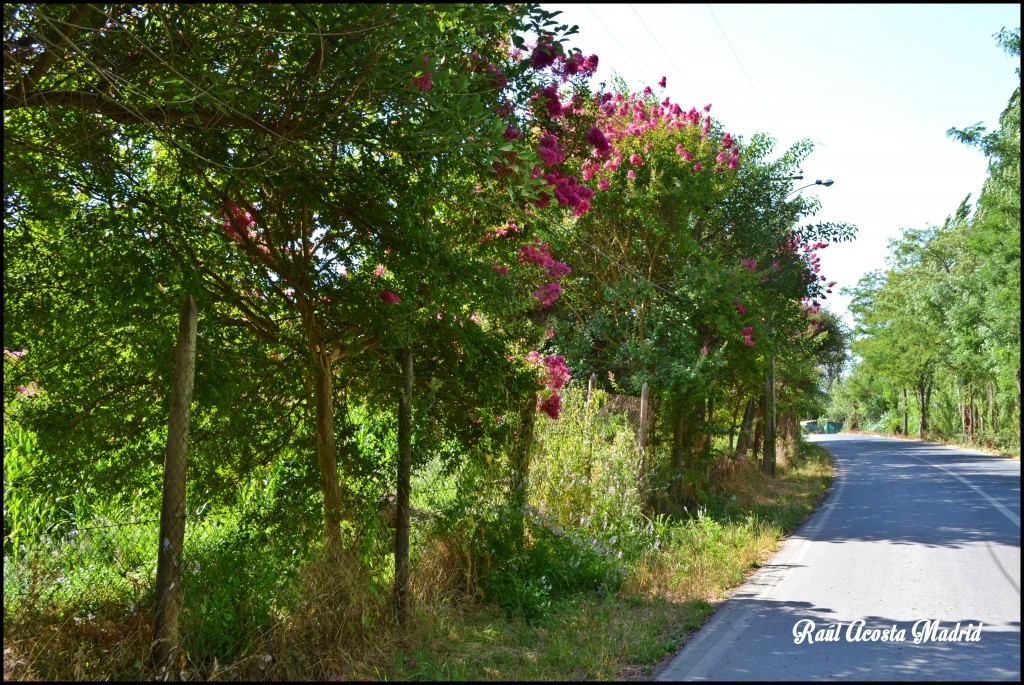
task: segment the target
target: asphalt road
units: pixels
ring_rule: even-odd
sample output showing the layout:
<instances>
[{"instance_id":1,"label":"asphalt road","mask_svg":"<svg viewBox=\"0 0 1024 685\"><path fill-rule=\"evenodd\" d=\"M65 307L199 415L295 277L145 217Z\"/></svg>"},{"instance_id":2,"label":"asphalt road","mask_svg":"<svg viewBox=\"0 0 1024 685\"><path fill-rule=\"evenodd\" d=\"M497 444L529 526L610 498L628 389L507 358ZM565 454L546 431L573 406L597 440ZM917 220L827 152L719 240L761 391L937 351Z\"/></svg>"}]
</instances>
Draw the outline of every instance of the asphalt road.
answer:
<instances>
[{"instance_id":1,"label":"asphalt road","mask_svg":"<svg viewBox=\"0 0 1024 685\"><path fill-rule=\"evenodd\" d=\"M1020 462L921 442L839 434L811 436L834 456L836 477L823 507L787 540L780 551L745 583L667 666L655 675L655 680L1021 680L1020 527Z\"/></svg>"}]
</instances>

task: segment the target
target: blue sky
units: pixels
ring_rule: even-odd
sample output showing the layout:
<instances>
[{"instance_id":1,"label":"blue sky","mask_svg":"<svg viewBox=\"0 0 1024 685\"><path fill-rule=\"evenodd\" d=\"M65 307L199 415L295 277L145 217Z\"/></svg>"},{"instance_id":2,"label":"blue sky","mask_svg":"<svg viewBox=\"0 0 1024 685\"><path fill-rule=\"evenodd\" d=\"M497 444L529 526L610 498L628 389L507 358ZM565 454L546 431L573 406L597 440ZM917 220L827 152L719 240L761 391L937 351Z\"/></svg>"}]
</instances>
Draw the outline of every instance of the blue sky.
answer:
<instances>
[{"instance_id":1,"label":"blue sky","mask_svg":"<svg viewBox=\"0 0 1024 685\"><path fill-rule=\"evenodd\" d=\"M580 26L570 43L601 58L594 82L609 81L614 70L634 89L668 78L664 93L684 107L712 104L711 112L734 136L765 132L776 138L779 153L801 137L815 141L815 151L804 164L805 184L819 178L835 179L831 188L807 188L803 193L818 193L823 207L814 220L845 221L859 226L857 241L832 245L821 252L823 273L843 287L854 285L866 271L884 267L887 239L899 235L899 229L941 225L969 192L975 201L986 176L986 160L979 152L945 137L946 129L981 122L993 130L1016 84L1019 59L1012 59L994 42L993 33L1020 25L1020 4L820 5L543 4L546 9L563 11L557 21ZM844 315L848 301L836 289L826 304Z\"/></svg>"}]
</instances>

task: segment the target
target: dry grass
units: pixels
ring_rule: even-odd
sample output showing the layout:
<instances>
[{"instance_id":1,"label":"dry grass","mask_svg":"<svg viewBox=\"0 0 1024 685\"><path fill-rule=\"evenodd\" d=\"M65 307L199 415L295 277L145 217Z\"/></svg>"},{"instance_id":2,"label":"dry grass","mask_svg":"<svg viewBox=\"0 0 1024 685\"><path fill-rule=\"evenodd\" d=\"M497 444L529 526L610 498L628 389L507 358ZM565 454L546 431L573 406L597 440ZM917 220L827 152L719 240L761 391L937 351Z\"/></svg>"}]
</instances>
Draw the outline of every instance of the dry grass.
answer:
<instances>
[{"instance_id":1,"label":"dry grass","mask_svg":"<svg viewBox=\"0 0 1024 685\"><path fill-rule=\"evenodd\" d=\"M228 663L186 661L183 665L188 680L578 680L641 679L653 673L713 612L716 606L775 551L780 537L811 512L826 489L831 466L818 447L806 446L802 455L780 464L778 478L767 478L754 463L718 463L716 497L730 508L729 516L672 523L659 548L649 550L634 561L619 593L606 597L581 594L557 600L543 618L530 620L481 600L477 582L482 570L473 569L463 541L435 537L420 545L412 572L412 613L406 625L399 625L392 614L389 587L377 587L360 559L351 554L310 562L293 586L294 600L281 602L265 634L245 636L247 649ZM150 611L75 620L71 614L55 615L39 609L4 618L4 680L144 679L152 675L145 666L150 634Z\"/></svg>"}]
</instances>

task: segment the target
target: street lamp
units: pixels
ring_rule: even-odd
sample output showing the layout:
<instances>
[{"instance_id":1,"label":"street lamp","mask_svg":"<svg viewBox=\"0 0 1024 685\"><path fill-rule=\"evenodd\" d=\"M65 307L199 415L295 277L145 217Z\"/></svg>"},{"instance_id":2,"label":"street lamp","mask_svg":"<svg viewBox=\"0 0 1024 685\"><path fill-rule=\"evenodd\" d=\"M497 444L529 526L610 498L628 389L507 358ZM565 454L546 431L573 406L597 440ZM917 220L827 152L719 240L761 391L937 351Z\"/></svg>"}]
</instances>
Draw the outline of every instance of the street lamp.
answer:
<instances>
[{"instance_id":1,"label":"street lamp","mask_svg":"<svg viewBox=\"0 0 1024 685\"><path fill-rule=\"evenodd\" d=\"M819 180L801 187L795 190L790 192L787 196L787 198L796 193L806 188L817 185L821 185L827 187L833 185L834 181L831 179ZM798 179L802 179L802 176L794 176L789 178Z\"/></svg>"},{"instance_id":2,"label":"street lamp","mask_svg":"<svg viewBox=\"0 0 1024 685\"><path fill-rule=\"evenodd\" d=\"M765 425L763 471L774 478L776 461L776 395L774 365L774 354L769 350L768 368L766 374L765 401ZM815 181L788 193L787 198L800 191L811 186L820 185L827 187L833 185L834 181L829 179ZM802 175L786 177L786 180L803 180ZM771 336L771 321L769 321L769 336Z\"/></svg>"}]
</instances>

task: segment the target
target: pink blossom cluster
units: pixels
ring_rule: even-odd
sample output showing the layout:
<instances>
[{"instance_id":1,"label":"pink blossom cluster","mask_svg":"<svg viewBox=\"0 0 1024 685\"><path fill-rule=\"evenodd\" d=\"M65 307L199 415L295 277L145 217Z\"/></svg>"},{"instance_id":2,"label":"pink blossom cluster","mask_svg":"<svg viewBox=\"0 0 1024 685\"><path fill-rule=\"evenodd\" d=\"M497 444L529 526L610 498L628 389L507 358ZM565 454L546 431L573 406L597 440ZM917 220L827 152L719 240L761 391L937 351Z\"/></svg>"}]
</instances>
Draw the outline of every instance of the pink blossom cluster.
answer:
<instances>
[{"instance_id":1,"label":"pink blossom cluster","mask_svg":"<svg viewBox=\"0 0 1024 685\"><path fill-rule=\"evenodd\" d=\"M810 298L803 298L801 301L800 311L802 315L806 317L810 314L818 313L820 309L820 304L817 300L813 300Z\"/></svg>"},{"instance_id":2,"label":"pink blossom cluster","mask_svg":"<svg viewBox=\"0 0 1024 685\"><path fill-rule=\"evenodd\" d=\"M741 333L744 338L744 343L749 347L754 347L754 342L751 336L753 331L753 327L745 327L741 329Z\"/></svg>"},{"instance_id":3,"label":"pink blossom cluster","mask_svg":"<svg viewBox=\"0 0 1024 685\"><path fill-rule=\"evenodd\" d=\"M253 229L255 222L250 212L242 210L237 204L232 203L225 214L222 224L222 230L227 237L232 240L240 243L244 242L241 232L245 231L246 235L251 239L256 239L256 233Z\"/></svg>"},{"instance_id":4,"label":"pink blossom cluster","mask_svg":"<svg viewBox=\"0 0 1024 685\"><path fill-rule=\"evenodd\" d=\"M557 84L551 84L537 91L532 98L535 107L543 107L550 117L556 118L564 114L566 109L562 104L558 90Z\"/></svg>"},{"instance_id":5,"label":"pink blossom cluster","mask_svg":"<svg viewBox=\"0 0 1024 685\"><path fill-rule=\"evenodd\" d=\"M520 245L518 260L520 264L530 263L541 268L544 272L545 277L552 280L538 287L532 294L535 299L542 308L549 307L560 297L564 289L556 281L572 272L566 264L556 261L549 255L547 243L541 244L539 239L534 239L533 245L527 244Z\"/></svg>"},{"instance_id":6,"label":"pink blossom cluster","mask_svg":"<svg viewBox=\"0 0 1024 685\"><path fill-rule=\"evenodd\" d=\"M225 213L221 228L222 232L231 240L244 245L246 236L250 241L258 241L258 236L255 228L255 221L251 213L244 210L235 203L231 203ZM269 248L263 244L257 244L257 248L265 254L269 252Z\"/></svg>"},{"instance_id":7,"label":"pink blossom cluster","mask_svg":"<svg viewBox=\"0 0 1024 685\"><path fill-rule=\"evenodd\" d=\"M535 299L542 308L546 308L552 305L559 298L563 291L562 286L555 282L548 282L538 287L532 294Z\"/></svg>"},{"instance_id":8,"label":"pink blossom cluster","mask_svg":"<svg viewBox=\"0 0 1024 685\"><path fill-rule=\"evenodd\" d=\"M550 36L542 36L532 51L529 59L531 67L537 70L542 70L554 64L557 58Z\"/></svg>"},{"instance_id":9,"label":"pink blossom cluster","mask_svg":"<svg viewBox=\"0 0 1024 685\"><path fill-rule=\"evenodd\" d=\"M742 315L746 313L745 307L740 300L733 300L733 303L738 313Z\"/></svg>"},{"instance_id":10,"label":"pink blossom cluster","mask_svg":"<svg viewBox=\"0 0 1024 685\"><path fill-rule=\"evenodd\" d=\"M752 259L742 259L741 264L752 273L756 270L757 266L757 261Z\"/></svg>"},{"instance_id":11,"label":"pink blossom cluster","mask_svg":"<svg viewBox=\"0 0 1024 685\"><path fill-rule=\"evenodd\" d=\"M545 166L554 166L561 163L565 160L566 154L555 135L550 133L545 133L540 136L539 145L537 152Z\"/></svg>"},{"instance_id":12,"label":"pink blossom cluster","mask_svg":"<svg viewBox=\"0 0 1024 685\"><path fill-rule=\"evenodd\" d=\"M557 280L571 272L571 268L564 264L553 259L549 253L548 243L540 244L539 239L534 239L534 245L524 244L519 247L519 256L518 260L520 264L531 263L543 269L546 277Z\"/></svg>"},{"instance_id":13,"label":"pink blossom cluster","mask_svg":"<svg viewBox=\"0 0 1024 685\"><path fill-rule=\"evenodd\" d=\"M420 63L418 66L414 60L412 67L413 71L412 82L414 86L426 92L432 87L431 78L432 73L428 68L428 56L424 54L421 57ZM414 76L416 73L420 73L419 77Z\"/></svg>"},{"instance_id":14,"label":"pink blossom cluster","mask_svg":"<svg viewBox=\"0 0 1024 685\"><path fill-rule=\"evenodd\" d=\"M494 230L493 234L490 232L486 233L479 243L483 244L491 240L498 239L510 234L518 233L519 231L517 224L513 222L508 222L505 227L500 227Z\"/></svg>"},{"instance_id":15,"label":"pink blossom cluster","mask_svg":"<svg viewBox=\"0 0 1024 685\"><path fill-rule=\"evenodd\" d=\"M593 54L587 57L583 56L582 52L576 51L560 59L560 63L555 65L555 71L562 76L563 81L573 76L577 76L588 78L595 73L598 65L598 56Z\"/></svg>"},{"instance_id":16,"label":"pink blossom cluster","mask_svg":"<svg viewBox=\"0 0 1024 685\"><path fill-rule=\"evenodd\" d=\"M5 348L4 351L4 358L12 361L16 361L27 354L27 350L9 350Z\"/></svg>"},{"instance_id":17,"label":"pink blossom cluster","mask_svg":"<svg viewBox=\"0 0 1024 685\"><path fill-rule=\"evenodd\" d=\"M527 362L541 369L542 375L541 381L546 386L546 390L538 393L537 404L537 410L546 414L553 420L559 419L560 401L559 391L571 378L563 356L553 355L541 358L539 352L531 351L527 356Z\"/></svg>"},{"instance_id":18,"label":"pink blossom cluster","mask_svg":"<svg viewBox=\"0 0 1024 685\"><path fill-rule=\"evenodd\" d=\"M707 113L710 109L710 105L705 106L702 113L695 108L685 111L667 97L659 103L649 101L653 91L648 87L642 93L629 95L605 93L595 96L594 102L598 109L597 124L612 146L621 143L624 138L639 136L648 131L663 128L667 130L700 126L700 139L706 138L710 135L711 119ZM739 146L735 144L731 134L725 133L721 139L723 150L717 154L715 172L734 170L738 167ZM615 173L622 160L622 153L617 147L612 158L603 167ZM675 149L685 162L693 162L693 154L680 143ZM639 166L644 162L638 155L634 155L629 158L633 166ZM697 161L692 168L695 173L703 171L704 165ZM636 169L627 169L627 178L636 178ZM664 76L657 85L664 87Z\"/></svg>"},{"instance_id":19,"label":"pink blossom cluster","mask_svg":"<svg viewBox=\"0 0 1024 685\"><path fill-rule=\"evenodd\" d=\"M590 128L585 136L585 140L592 145L599 156L605 156L611 149L610 144L603 132L598 127L594 126Z\"/></svg>"}]
</instances>

